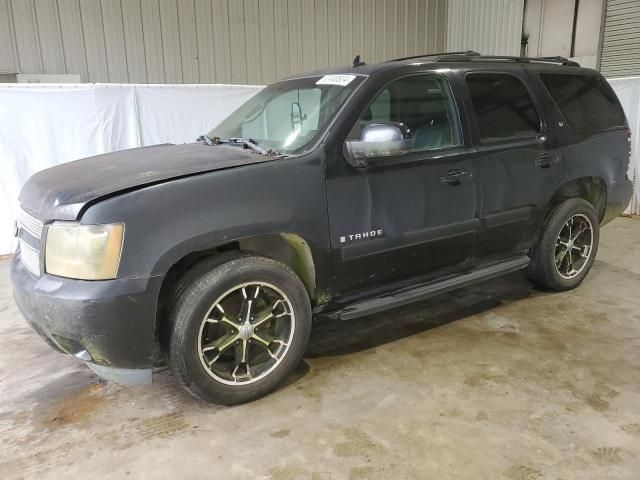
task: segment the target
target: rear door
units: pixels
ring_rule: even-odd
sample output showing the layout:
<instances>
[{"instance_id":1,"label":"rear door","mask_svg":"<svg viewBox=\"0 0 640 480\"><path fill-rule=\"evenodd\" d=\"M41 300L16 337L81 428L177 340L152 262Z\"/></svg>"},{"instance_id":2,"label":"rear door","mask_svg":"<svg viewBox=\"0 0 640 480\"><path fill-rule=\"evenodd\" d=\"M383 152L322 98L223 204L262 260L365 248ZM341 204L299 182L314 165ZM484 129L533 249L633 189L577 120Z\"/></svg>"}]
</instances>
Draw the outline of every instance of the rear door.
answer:
<instances>
[{"instance_id":1,"label":"rear door","mask_svg":"<svg viewBox=\"0 0 640 480\"><path fill-rule=\"evenodd\" d=\"M460 72L458 78L469 116L471 130L476 152L474 159L474 169L477 174L478 187L482 190L480 212L482 230L478 241L477 256L481 258L496 255L504 255L526 248L534 241L536 231L543 220L546 203L561 182L564 174L561 155L552 132L548 129L542 109L524 69L514 68L507 71L477 70Z\"/></svg>"}]
</instances>

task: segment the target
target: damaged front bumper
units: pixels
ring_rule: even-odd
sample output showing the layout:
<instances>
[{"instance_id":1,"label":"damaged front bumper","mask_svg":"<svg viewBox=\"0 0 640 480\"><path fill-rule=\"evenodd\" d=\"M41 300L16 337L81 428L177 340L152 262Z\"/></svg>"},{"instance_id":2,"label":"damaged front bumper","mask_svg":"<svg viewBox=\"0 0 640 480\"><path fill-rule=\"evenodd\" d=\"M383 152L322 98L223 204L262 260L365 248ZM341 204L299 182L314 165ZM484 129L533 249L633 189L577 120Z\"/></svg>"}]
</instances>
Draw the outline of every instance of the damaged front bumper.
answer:
<instances>
[{"instance_id":1,"label":"damaged front bumper","mask_svg":"<svg viewBox=\"0 0 640 480\"><path fill-rule=\"evenodd\" d=\"M125 384L150 383L153 363L154 339L157 300L163 277L120 279L104 281L88 281L68 279L46 274L35 278L22 264L19 251L12 261L11 275L16 303L29 325L54 348L82 360L99 375L108 380Z\"/></svg>"}]
</instances>

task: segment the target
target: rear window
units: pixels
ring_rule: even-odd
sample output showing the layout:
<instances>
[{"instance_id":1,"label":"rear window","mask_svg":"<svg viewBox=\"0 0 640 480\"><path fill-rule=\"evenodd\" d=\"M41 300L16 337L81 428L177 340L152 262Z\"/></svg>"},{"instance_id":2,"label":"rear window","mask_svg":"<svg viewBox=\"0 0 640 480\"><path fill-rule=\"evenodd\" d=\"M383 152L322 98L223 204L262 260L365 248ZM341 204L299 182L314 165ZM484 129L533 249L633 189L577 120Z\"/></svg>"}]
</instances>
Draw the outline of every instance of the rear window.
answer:
<instances>
[{"instance_id":1,"label":"rear window","mask_svg":"<svg viewBox=\"0 0 640 480\"><path fill-rule=\"evenodd\" d=\"M556 102L569 125L577 132L585 133L602 131L625 125L625 116L612 89L602 77L595 75L581 75L546 73L539 76L549 92Z\"/></svg>"},{"instance_id":2,"label":"rear window","mask_svg":"<svg viewBox=\"0 0 640 480\"><path fill-rule=\"evenodd\" d=\"M478 124L480 140L484 142L534 136L540 131L540 120L532 99L523 83L516 77L508 74L488 73L475 73L465 76Z\"/></svg>"}]
</instances>

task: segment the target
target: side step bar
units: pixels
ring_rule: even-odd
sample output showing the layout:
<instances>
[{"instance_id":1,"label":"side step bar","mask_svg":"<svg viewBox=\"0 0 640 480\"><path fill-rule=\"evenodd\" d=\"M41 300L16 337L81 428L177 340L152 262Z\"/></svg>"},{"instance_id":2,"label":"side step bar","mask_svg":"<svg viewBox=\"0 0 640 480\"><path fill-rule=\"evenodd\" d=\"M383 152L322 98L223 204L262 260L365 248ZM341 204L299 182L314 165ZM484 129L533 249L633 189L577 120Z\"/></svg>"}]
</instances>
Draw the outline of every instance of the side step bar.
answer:
<instances>
[{"instance_id":1,"label":"side step bar","mask_svg":"<svg viewBox=\"0 0 640 480\"><path fill-rule=\"evenodd\" d=\"M347 306L336 315L340 320L348 320L376 313L410 303L423 300L436 295L460 288L522 269L528 266L531 259L527 256L522 256L472 271L468 273L432 283L419 285L414 288L363 301Z\"/></svg>"}]
</instances>

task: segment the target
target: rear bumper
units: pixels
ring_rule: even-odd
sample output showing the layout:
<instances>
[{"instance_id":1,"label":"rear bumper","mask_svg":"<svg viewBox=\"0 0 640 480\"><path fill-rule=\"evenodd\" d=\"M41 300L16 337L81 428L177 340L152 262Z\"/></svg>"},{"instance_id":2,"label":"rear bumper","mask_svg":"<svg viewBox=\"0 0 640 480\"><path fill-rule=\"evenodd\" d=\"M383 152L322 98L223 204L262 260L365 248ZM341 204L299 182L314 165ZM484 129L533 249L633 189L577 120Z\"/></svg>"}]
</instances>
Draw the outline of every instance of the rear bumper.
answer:
<instances>
[{"instance_id":1,"label":"rear bumper","mask_svg":"<svg viewBox=\"0 0 640 480\"><path fill-rule=\"evenodd\" d=\"M123 279L104 281L84 281L68 279L45 274L37 279L25 269L17 253L11 264L11 277L14 289L14 297L18 307L28 323L52 346L58 350L75 356L86 362L105 378L122 383L147 383L151 378L157 300L163 277Z\"/></svg>"},{"instance_id":2,"label":"rear bumper","mask_svg":"<svg viewBox=\"0 0 640 480\"><path fill-rule=\"evenodd\" d=\"M633 193L633 183L626 176L625 179L611 184L607 190L607 203L604 215L600 225L605 225L617 217L624 212L628 205Z\"/></svg>"}]
</instances>

